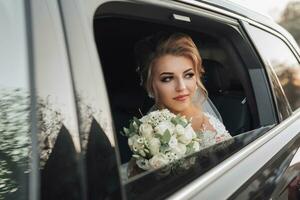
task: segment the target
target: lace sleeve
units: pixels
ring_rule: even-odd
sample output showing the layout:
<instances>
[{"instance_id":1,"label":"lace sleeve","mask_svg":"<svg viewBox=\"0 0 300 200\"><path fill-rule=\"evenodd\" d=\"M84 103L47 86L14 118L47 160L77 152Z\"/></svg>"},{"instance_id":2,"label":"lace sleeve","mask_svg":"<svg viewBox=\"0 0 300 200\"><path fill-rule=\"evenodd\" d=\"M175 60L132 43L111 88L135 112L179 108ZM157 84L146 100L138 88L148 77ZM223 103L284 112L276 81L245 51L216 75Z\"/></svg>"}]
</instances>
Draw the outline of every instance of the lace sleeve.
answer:
<instances>
[{"instance_id":1,"label":"lace sleeve","mask_svg":"<svg viewBox=\"0 0 300 200\"><path fill-rule=\"evenodd\" d=\"M232 138L232 137L228 131L226 129L223 123L218 120L218 119L211 115L207 113L203 113L208 117L209 121L209 123L213 126L216 131L216 133L215 137L216 143L221 142L228 139Z\"/></svg>"}]
</instances>

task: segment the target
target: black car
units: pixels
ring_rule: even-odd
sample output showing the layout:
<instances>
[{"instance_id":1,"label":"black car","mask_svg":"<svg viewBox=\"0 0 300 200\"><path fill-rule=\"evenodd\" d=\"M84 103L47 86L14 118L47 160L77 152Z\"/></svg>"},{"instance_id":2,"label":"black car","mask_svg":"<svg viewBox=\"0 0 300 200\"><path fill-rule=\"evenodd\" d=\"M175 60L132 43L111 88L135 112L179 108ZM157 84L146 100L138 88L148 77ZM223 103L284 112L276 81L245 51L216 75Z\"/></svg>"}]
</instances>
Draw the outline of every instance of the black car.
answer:
<instances>
[{"instance_id":1,"label":"black car","mask_svg":"<svg viewBox=\"0 0 300 200\"><path fill-rule=\"evenodd\" d=\"M116 1L100 0L29 0L25 1L1 1L0 6L0 91L0 199L28 199L32 200L43 199L57 200L62 199L82 200L87 199L238 199L300 199L300 153L298 149L300 145L300 50L292 36L269 18L224 0L152 0L120 0ZM185 159L193 160L193 164L185 169L168 174L161 170L146 171L129 179L126 174L126 167L132 155L127 143L127 138L119 134L132 118L148 111L153 103L139 83L134 54L134 47L138 40L160 31L185 33L191 36L200 50L206 72L202 80L208 91L210 105L216 108L224 124L234 138L191 155Z\"/></svg>"}]
</instances>

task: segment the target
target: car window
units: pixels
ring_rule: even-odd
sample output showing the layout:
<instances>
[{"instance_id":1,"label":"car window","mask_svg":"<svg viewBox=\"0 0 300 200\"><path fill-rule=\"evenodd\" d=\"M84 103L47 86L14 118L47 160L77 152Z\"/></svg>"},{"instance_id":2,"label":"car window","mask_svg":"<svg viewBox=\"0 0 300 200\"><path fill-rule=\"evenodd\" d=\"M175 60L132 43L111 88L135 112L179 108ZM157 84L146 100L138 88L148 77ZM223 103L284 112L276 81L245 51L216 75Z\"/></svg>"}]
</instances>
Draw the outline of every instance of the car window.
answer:
<instances>
[{"instance_id":1,"label":"car window","mask_svg":"<svg viewBox=\"0 0 300 200\"><path fill-rule=\"evenodd\" d=\"M84 26L85 14L81 19L79 16L80 10L73 1L65 1L61 2L62 14L62 19L65 25L66 37L68 44L68 51L70 56L71 68L73 79L76 103L79 121L79 130L81 141L81 148L82 164L84 173L83 188L85 188L86 198L91 200L96 199L122 199L118 166L118 150L117 143L114 137L114 128L105 86L102 70L99 66L99 60L95 49L92 31L90 28L82 28L90 26Z\"/></svg>"},{"instance_id":2,"label":"car window","mask_svg":"<svg viewBox=\"0 0 300 200\"><path fill-rule=\"evenodd\" d=\"M2 27L0 33L0 90L0 199L14 199L19 200L28 198L29 183L29 179L31 172L31 154L32 144L31 140L30 111L31 94L29 82L29 69L27 59L26 33L25 28L26 21L22 2L8 2L0 4L0 26ZM13 18L11 13L14 13Z\"/></svg>"},{"instance_id":3,"label":"car window","mask_svg":"<svg viewBox=\"0 0 300 200\"><path fill-rule=\"evenodd\" d=\"M33 16L33 30L34 66L34 74L36 98L37 130L39 159L40 195L40 199L84 199L84 192L82 185L83 175L81 154L82 150L79 133L77 116L75 102L75 98L73 92L71 74L68 64L62 28L60 25L60 16L55 9L55 2L47 4L45 1L36 1L32 4Z\"/></svg>"},{"instance_id":4,"label":"car window","mask_svg":"<svg viewBox=\"0 0 300 200\"><path fill-rule=\"evenodd\" d=\"M169 11L159 7L152 8L157 10L156 18L162 17L161 23L151 19L148 5L144 8L145 14L140 17L125 17L115 16L111 14L114 3L111 7L106 3L95 16L94 25L94 34L108 95L121 162L120 169L122 184L125 188L125 193L129 199L137 199L149 194L149 198L165 198L177 189L190 182L235 153L248 144L268 131L271 127L263 127L258 116L256 101L248 69L248 64L247 59L251 60L252 55L237 25L233 26L206 18L193 17L195 24L184 25L177 22L162 21L170 18L164 18ZM192 37L200 51L206 73L202 80L208 91L209 97L220 113L226 127L234 138L223 143L212 147L198 154L193 154L182 161L180 165L184 168L178 167L175 171L179 173L174 175L173 170L163 169L156 171L139 171L133 176L128 176L128 167L130 169L132 153L128 146L130 142L127 137L121 134L129 124L133 117L140 118L153 109L154 102L140 84L140 78L138 74L134 52L135 44L142 39L159 31L172 32L184 32ZM124 5L141 11L142 6L134 4L126 4L115 9L127 14ZM105 15L106 4L109 15ZM142 20L148 14L149 20Z\"/></svg>"},{"instance_id":5,"label":"car window","mask_svg":"<svg viewBox=\"0 0 300 200\"><path fill-rule=\"evenodd\" d=\"M300 66L299 62L287 44L283 40L276 36L263 30L253 26L249 26L249 32L253 35L253 39L258 49L262 54L266 62L271 65L272 68L276 74L286 96L293 111L300 107ZM270 50L274 48L274 51Z\"/></svg>"}]
</instances>

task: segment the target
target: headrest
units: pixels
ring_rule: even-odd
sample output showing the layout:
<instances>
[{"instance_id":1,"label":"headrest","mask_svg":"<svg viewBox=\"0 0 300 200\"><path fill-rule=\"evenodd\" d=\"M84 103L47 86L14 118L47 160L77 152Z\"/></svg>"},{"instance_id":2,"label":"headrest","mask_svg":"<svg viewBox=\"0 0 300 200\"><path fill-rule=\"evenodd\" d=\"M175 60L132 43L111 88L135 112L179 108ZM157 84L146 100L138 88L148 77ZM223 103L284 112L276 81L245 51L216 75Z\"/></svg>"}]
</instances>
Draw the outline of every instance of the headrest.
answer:
<instances>
[{"instance_id":1,"label":"headrest","mask_svg":"<svg viewBox=\"0 0 300 200\"><path fill-rule=\"evenodd\" d=\"M230 88L230 78L227 76L229 75L228 72L220 62L213 60L207 59L203 59L202 64L205 70L204 79L203 81L205 86L206 86L207 90L214 93L220 91L224 91Z\"/></svg>"}]
</instances>

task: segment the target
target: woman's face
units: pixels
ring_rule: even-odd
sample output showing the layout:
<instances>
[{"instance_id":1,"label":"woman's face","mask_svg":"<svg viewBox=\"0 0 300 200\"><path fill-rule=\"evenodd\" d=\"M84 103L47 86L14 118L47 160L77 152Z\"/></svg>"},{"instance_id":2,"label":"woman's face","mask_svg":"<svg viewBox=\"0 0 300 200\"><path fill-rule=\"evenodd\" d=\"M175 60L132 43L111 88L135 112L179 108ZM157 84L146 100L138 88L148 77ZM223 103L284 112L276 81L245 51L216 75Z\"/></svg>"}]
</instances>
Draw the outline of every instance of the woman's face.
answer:
<instances>
[{"instance_id":1,"label":"woman's face","mask_svg":"<svg viewBox=\"0 0 300 200\"><path fill-rule=\"evenodd\" d=\"M165 107L169 109L175 113L184 113L192 107L192 98L194 94L197 87L196 78L195 74L194 67L192 60L186 57L182 56L164 55L156 60L154 64L152 69L153 81L152 85L156 103Z\"/></svg>"}]
</instances>

